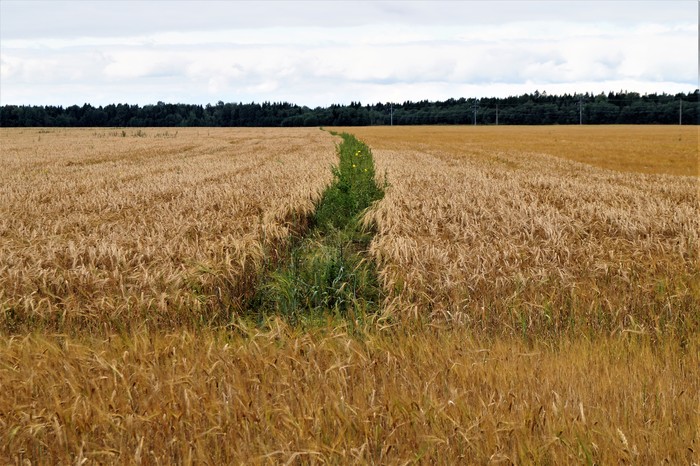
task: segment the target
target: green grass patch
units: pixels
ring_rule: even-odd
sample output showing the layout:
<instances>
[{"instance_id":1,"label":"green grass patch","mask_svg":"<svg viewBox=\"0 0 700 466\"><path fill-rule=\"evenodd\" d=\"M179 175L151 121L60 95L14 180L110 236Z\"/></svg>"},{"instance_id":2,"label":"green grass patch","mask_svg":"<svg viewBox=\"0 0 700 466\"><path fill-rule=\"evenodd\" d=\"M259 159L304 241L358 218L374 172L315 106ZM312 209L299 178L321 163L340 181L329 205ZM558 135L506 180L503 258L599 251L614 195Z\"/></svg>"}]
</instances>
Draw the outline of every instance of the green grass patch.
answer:
<instances>
[{"instance_id":1,"label":"green grass patch","mask_svg":"<svg viewBox=\"0 0 700 466\"><path fill-rule=\"evenodd\" d=\"M386 183L377 183L374 162L370 148L353 136L343 133L341 142L337 147L339 160L337 166L332 167L333 181L324 192L310 221L310 228L306 235L292 240L288 254L275 269L269 270L250 307L251 311L262 319L272 314L284 316L293 324L303 324L326 321L329 315L357 320L378 310L383 294L378 282L374 263L367 256L366 252L373 235L373 227L363 227L360 221L366 209L383 197Z\"/></svg>"}]
</instances>

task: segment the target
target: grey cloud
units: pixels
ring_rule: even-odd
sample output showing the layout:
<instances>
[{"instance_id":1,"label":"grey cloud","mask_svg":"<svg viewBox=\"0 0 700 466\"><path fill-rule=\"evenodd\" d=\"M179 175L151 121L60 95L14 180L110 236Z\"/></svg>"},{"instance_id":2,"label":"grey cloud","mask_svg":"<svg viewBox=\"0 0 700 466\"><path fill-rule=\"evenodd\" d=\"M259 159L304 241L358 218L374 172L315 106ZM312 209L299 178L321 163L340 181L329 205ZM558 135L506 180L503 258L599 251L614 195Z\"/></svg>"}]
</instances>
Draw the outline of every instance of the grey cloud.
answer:
<instances>
[{"instance_id":1,"label":"grey cloud","mask_svg":"<svg viewBox=\"0 0 700 466\"><path fill-rule=\"evenodd\" d=\"M327 2L305 1L141 1L128 0L30 1L3 0L0 4L0 38L9 39L48 37L122 36L146 34L167 31L205 31L215 29L262 28L279 27L339 27L384 24L443 25L460 25L497 24L516 21L547 21L610 22L619 23L683 21L687 18L697 18L697 5L695 1L679 0L651 1L465 1L369 2L339 1Z\"/></svg>"},{"instance_id":2,"label":"grey cloud","mask_svg":"<svg viewBox=\"0 0 700 466\"><path fill-rule=\"evenodd\" d=\"M536 89L552 91L588 86L584 89L632 83L641 91L655 87L662 91L691 90L697 80L697 27L678 14L679 4L686 10L689 2L641 2L635 10L625 2L630 17L617 20L620 2L606 2L605 22L577 23L571 19L578 14L582 20L602 15L600 9L580 2L503 2L499 19L491 2L405 2L329 3L147 2L17 2L2 0L1 104L74 104L86 99L95 104L126 101L130 103L243 101L284 100L312 106L337 102L436 99L463 95L530 92ZM676 11L672 22L684 25L678 28L661 21L668 11ZM649 17L649 26L644 22L626 24L638 16ZM42 34L71 40L34 40ZM26 16L36 9L36 23ZM154 31L180 31L167 36ZM555 21L556 16L566 16L567 21ZM191 31L199 27L207 33Z\"/></svg>"}]
</instances>

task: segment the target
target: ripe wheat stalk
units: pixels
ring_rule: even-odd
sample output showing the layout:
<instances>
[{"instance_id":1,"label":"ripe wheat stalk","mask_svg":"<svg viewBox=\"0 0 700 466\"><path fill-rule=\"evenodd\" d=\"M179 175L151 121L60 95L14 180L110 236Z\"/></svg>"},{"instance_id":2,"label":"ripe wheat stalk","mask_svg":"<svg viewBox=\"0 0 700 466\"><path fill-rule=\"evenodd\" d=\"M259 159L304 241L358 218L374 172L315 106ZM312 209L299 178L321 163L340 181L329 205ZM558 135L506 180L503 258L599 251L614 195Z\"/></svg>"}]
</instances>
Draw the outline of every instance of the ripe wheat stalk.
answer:
<instances>
[{"instance_id":1,"label":"ripe wheat stalk","mask_svg":"<svg viewBox=\"0 0 700 466\"><path fill-rule=\"evenodd\" d=\"M282 248L289 235L313 211L315 201L331 177L328 168L333 161L333 137L316 129L264 130L180 129L175 137L160 137L167 130L143 129L140 137L121 137L119 132L92 130L56 130L52 133L23 130L0 132L3 147L0 162L4 167L0 184L0 303L4 311L0 317L0 326L11 331L24 327L100 329L106 324L115 329L151 321L157 327L209 321L240 307L247 294L253 293L259 269Z\"/></svg>"}]
</instances>

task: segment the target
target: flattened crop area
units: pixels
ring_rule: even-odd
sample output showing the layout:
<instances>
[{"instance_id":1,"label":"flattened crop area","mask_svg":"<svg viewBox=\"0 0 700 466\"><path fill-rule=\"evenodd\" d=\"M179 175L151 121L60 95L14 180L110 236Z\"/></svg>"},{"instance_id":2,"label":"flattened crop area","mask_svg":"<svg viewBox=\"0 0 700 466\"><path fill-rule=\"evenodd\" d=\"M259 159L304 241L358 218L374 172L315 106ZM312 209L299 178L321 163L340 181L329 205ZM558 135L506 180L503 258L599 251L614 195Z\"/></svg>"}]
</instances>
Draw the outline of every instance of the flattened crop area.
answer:
<instances>
[{"instance_id":1,"label":"flattened crop area","mask_svg":"<svg viewBox=\"0 0 700 466\"><path fill-rule=\"evenodd\" d=\"M276 246L314 209L314 203L332 176L328 168L333 161L334 137L317 129L117 129L1 130L0 175L0 285L0 326L10 331L35 328L121 328L146 322L167 327L217 320L222 312L235 309L251 290L263 260L274 255Z\"/></svg>"}]
</instances>

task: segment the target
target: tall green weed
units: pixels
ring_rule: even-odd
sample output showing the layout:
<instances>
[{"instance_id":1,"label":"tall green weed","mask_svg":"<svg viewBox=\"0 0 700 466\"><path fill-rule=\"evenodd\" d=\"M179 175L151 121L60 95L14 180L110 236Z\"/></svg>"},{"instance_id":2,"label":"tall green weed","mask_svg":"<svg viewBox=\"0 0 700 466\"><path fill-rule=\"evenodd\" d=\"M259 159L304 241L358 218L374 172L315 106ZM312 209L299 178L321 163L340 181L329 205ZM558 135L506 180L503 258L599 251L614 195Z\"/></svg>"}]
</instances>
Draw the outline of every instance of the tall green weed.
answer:
<instances>
[{"instance_id":1,"label":"tall green weed","mask_svg":"<svg viewBox=\"0 0 700 466\"><path fill-rule=\"evenodd\" d=\"M332 168L333 181L322 195L311 221L311 229L306 236L295 241L285 261L275 270L270 272L264 285L259 288L252 310L262 316L273 313L285 316L293 323L301 323L323 319L329 312L338 316L358 318L377 309L382 298L382 292L377 279L374 263L365 254L373 234L372 229L363 228L360 222L364 211L383 196L386 183L378 184L375 178L375 168L372 154L369 147L351 135L342 133L342 141L337 147L339 159L338 165Z\"/></svg>"}]
</instances>

